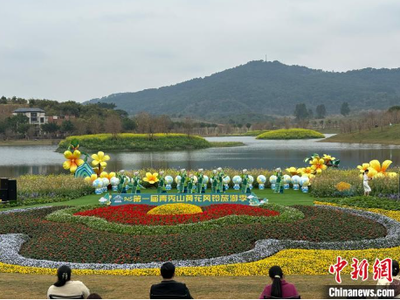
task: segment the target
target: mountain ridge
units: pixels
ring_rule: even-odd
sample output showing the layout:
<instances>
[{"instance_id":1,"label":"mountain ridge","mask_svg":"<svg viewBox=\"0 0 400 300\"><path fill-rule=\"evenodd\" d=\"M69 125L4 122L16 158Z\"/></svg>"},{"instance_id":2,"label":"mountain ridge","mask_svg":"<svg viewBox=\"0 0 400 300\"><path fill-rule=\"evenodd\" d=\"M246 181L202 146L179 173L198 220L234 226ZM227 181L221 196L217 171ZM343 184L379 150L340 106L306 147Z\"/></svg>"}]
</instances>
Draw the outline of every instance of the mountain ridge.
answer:
<instances>
[{"instance_id":1,"label":"mountain ridge","mask_svg":"<svg viewBox=\"0 0 400 300\"><path fill-rule=\"evenodd\" d=\"M290 66L277 61L270 62L256 61L250 62L203 77L195 78L173 85L147 89L135 92L114 93L108 96L92 99L85 103L103 102L116 104L118 108L126 110L130 114L135 114L141 111L146 111L153 114L166 114L174 116L190 116L213 120L226 117L245 114L266 115L291 115L297 103L306 103L308 107L313 109L320 104L325 104L328 114L339 113L342 102L348 102L352 109L381 109L400 104L400 68L382 69L366 68L341 72L327 71L294 65Z\"/></svg>"}]
</instances>

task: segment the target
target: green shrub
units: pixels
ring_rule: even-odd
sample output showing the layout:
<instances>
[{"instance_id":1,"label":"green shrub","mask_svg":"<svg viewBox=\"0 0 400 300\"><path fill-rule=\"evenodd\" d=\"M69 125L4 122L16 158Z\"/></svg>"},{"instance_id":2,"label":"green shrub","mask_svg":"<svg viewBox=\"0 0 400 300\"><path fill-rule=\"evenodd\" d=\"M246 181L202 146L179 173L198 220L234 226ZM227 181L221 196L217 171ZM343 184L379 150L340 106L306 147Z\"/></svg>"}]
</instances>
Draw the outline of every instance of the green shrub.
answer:
<instances>
[{"instance_id":1,"label":"green shrub","mask_svg":"<svg viewBox=\"0 0 400 300\"><path fill-rule=\"evenodd\" d=\"M342 170L328 169L315 177L313 180L312 185L311 195L315 197L332 197L355 196L364 194L362 179L358 170ZM398 189L398 178L382 177L384 178L376 178L370 181L369 184L372 190L371 195L387 195L397 193ZM346 191L338 191L336 185L341 182L345 182L350 184L352 193L346 195Z\"/></svg>"},{"instance_id":2,"label":"green shrub","mask_svg":"<svg viewBox=\"0 0 400 300\"><path fill-rule=\"evenodd\" d=\"M203 138L199 136L190 136L183 134L163 134L159 133L151 135L145 134L122 133L115 136L111 134L97 134L91 135L71 136L61 141L58 148L59 151L63 151L68 148L70 142L74 139L78 139L81 147L84 149L99 151L119 150L120 151L128 150L133 151L152 151L175 150L198 149L211 147L211 144Z\"/></svg>"},{"instance_id":3,"label":"green shrub","mask_svg":"<svg viewBox=\"0 0 400 300\"><path fill-rule=\"evenodd\" d=\"M291 128L293 129L282 129L269 131L261 134L256 137L258 139L305 139L322 138L326 137L324 135L316 131L307 129L295 128Z\"/></svg>"}]
</instances>

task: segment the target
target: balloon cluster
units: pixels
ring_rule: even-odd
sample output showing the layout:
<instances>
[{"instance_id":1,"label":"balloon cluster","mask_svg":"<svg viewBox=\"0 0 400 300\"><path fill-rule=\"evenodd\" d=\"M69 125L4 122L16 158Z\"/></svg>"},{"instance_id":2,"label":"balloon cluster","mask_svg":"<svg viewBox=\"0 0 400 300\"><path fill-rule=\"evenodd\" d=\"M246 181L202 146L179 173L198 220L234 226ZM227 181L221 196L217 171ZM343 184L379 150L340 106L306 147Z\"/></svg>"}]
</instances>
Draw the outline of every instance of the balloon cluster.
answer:
<instances>
[{"instance_id":1,"label":"balloon cluster","mask_svg":"<svg viewBox=\"0 0 400 300\"><path fill-rule=\"evenodd\" d=\"M297 175L292 176L285 174L282 179L283 183L283 189L287 190L290 189L291 185L292 185L293 190L299 190L301 187L301 192L308 193L310 183L310 179L309 177L305 175L301 176ZM271 175L269 179L269 181L271 185L271 189L275 190L277 187L278 181L277 183L278 177L275 175Z\"/></svg>"}]
</instances>

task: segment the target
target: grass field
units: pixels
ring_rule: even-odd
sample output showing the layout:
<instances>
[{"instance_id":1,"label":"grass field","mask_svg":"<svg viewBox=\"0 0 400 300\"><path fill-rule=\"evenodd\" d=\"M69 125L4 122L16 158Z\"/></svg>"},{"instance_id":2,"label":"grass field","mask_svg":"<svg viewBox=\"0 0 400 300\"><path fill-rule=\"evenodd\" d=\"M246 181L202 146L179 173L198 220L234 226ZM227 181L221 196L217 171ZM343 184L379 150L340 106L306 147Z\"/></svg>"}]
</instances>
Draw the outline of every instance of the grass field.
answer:
<instances>
[{"instance_id":1,"label":"grass field","mask_svg":"<svg viewBox=\"0 0 400 300\"><path fill-rule=\"evenodd\" d=\"M266 284L270 284L270 278L259 276L251 276L247 277L180 277L175 280L186 283L194 299L215 298L236 298L255 299L259 297ZM150 286L155 283L157 283L162 279L153 276L145 277L113 276L94 275L78 276L72 275L72 280L81 280L93 293L97 293L104 298L112 299L141 298L148 299ZM33 298L45 298L48 287L56 281L56 276L44 275L14 274L7 274L5 273L0 275L0 298L20 298L24 299ZM315 276L293 275L286 278L288 282L295 284L296 288L303 299L324 298L324 285L334 285L335 281L332 275ZM364 282L360 280L355 282L350 279L349 276L342 276L343 284L372 285L377 284L370 279Z\"/></svg>"},{"instance_id":2,"label":"grass field","mask_svg":"<svg viewBox=\"0 0 400 300\"><path fill-rule=\"evenodd\" d=\"M284 205L313 205L313 198L309 194L305 194L299 191L285 190L284 194L275 194L270 188L263 190L254 189L254 193L260 198L267 198L269 201L269 203L274 203ZM44 204L40 204L28 206L16 207L4 208L0 208L0 211L19 208L35 207L42 206L78 206L83 205L98 204L98 200L100 199L100 195L91 194L83 197L66 201ZM147 189L142 191L145 193L156 193L156 189ZM176 190L172 190L171 193L177 192ZM231 190L229 192L233 193L235 191Z\"/></svg>"},{"instance_id":3,"label":"grass field","mask_svg":"<svg viewBox=\"0 0 400 300\"><path fill-rule=\"evenodd\" d=\"M394 125L390 126L381 128L376 128L369 130L358 132L342 134L339 134L329 138L322 140L322 142L331 142L352 143L383 144L400 145L400 125Z\"/></svg>"}]
</instances>

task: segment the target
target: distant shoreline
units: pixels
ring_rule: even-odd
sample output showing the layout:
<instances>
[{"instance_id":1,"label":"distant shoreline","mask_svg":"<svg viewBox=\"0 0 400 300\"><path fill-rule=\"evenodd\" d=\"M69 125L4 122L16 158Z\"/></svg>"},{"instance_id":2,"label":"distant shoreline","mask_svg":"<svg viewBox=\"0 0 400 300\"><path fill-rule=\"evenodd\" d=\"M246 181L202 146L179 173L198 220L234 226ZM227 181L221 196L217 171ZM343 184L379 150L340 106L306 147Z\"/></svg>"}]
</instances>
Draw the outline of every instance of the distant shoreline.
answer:
<instances>
[{"instance_id":1,"label":"distant shoreline","mask_svg":"<svg viewBox=\"0 0 400 300\"><path fill-rule=\"evenodd\" d=\"M56 146L61 141L58 139L44 139L30 140L22 139L20 140L0 140L0 147L3 146L27 146L38 145L45 146L52 145Z\"/></svg>"}]
</instances>

